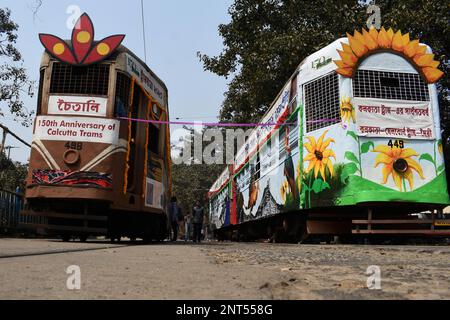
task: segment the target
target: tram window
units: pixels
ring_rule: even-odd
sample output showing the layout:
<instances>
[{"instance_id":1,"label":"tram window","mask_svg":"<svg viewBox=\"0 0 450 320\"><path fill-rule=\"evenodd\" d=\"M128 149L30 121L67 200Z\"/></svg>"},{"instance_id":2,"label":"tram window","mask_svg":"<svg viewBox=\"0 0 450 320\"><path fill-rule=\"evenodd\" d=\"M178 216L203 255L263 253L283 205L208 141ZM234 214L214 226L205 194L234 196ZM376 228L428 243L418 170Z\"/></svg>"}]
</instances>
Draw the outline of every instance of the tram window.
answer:
<instances>
[{"instance_id":1,"label":"tram window","mask_svg":"<svg viewBox=\"0 0 450 320\"><path fill-rule=\"evenodd\" d=\"M41 114L42 102L42 95L43 85L44 81L45 69L42 69L40 72L39 87L38 91L37 104L37 115L39 115Z\"/></svg>"},{"instance_id":2,"label":"tram window","mask_svg":"<svg viewBox=\"0 0 450 320\"><path fill-rule=\"evenodd\" d=\"M109 73L110 66L107 64L97 64L81 67L77 67L57 62L54 62L52 68L52 73L50 87L50 93L67 94L81 94L104 95L108 95Z\"/></svg>"},{"instance_id":3,"label":"tram window","mask_svg":"<svg viewBox=\"0 0 450 320\"><path fill-rule=\"evenodd\" d=\"M148 148L149 152L154 154L159 155L159 130L155 125L151 124L149 124L148 137Z\"/></svg>"},{"instance_id":4,"label":"tram window","mask_svg":"<svg viewBox=\"0 0 450 320\"><path fill-rule=\"evenodd\" d=\"M353 93L355 97L384 99L401 100L414 101L430 101L429 90L427 85L419 74L411 73L405 73L382 71L358 69L352 81L353 89Z\"/></svg>"},{"instance_id":5,"label":"tram window","mask_svg":"<svg viewBox=\"0 0 450 320\"><path fill-rule=\"evenodd\" d=\"M306 126L307 132L314 131L340 122L339 97L339 79L337 73L334 72L314 80L304 85L305 110L307 123Z\"/></svg>"},{"instance_id":6,"label":"tram window","mask_svg":"<svg viewBox=\"0 0 450 320\"><path fill-rule=\"evenodd\" d=\"M285 144L286 130L286 126L284 126L280 129L279 134L279 158L280 160L284 159L286 153Z\"/></svg>"},{"instance_id":7,"label":"tram window","mask_svg":"<svg viewBox=\"0 0 450 320\"><path fill-rule=\"evenodd\" d=\"M116 117L128 117L128 105L130 90L131 82L128 76L118 71L117 75L115 95L115 105L114 112Z\"/></svg>"},{"instance_id":8,"label":"tram window","mask_svg":"<svg viewBox=\"0 0 450 320\"><path fill-rule=\"evenodd\" d=\"M292 79L291 84L289 99L289 113L292 114L292 113L295 109L297 106L297 75Z\"/></svg>"},{"instance_id":9,"label":"tram window","mask_svg":"<svg viewBox=\"0 0 450 320\"><path fill-rule=\"evenodd\" d=\"M399 80L395 78L381 77L380 77L379 81L381 86L390 87L400 87L400 85Z\"/></svg>"},{"instance_id":10,"label":"tram window","mask_svg":"<svg viewBox=\"0 0 450 320\"><path fill-rule=\"evenodd\" d=\"M279 160L283 160L285 157L287 152L286 147L286 143L288 143L291 153L294 149L298 147L298 126L291 125L289 126L284 126L280 129L279 134Z\"/></svg>"}]
</instances>

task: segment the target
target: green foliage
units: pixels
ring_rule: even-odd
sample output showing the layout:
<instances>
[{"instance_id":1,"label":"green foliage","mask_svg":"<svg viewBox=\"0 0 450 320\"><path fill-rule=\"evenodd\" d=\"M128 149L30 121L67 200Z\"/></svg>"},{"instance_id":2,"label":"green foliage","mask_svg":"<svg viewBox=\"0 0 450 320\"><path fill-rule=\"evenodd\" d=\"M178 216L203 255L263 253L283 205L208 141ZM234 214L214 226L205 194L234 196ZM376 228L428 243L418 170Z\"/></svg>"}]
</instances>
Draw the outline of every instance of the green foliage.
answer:
<instances>
[{"instance_id":1,"label":"green foliage","mask_svg":"<svg viewBox=\"0 0 450 320\"><path fill-rule=\"evenodd\" d=\"M359 164L359 161L355 154L353 152L347 151L345 154L345 158L357 164Z\"/></svg>"},{"instance_id":2,"label":"green foliage","mask_svg":"<svg viewBox=\"0 0 450 320\"><path fill-rule=\"evenodd\" d=\"M25 180L27 176L28 170L28 165L17 162L14 162L4 156L6 155L0 154L0 190L5 190L14 192L18 186L24 191L25 184Z\"/></svg>"},{"instance_id":3,"label":"green foliage","mask_svg":"<svg viewBox=\"0 0 450 320\"><path fill-rule=\"evenodd\" d=\"M355 132L349 130L348 132L347 130L347 135L352 137L356 142L359 142L359 139Z\"/></svg>"},{"instance_id":4,"label":"green foliage","mask_svg":"<svg viewBox=\"0 0 450 320\"><path fill-rule=\"evenodd\" d=\"M219 34L223 38L224 50L217 56L200 55L205 69L220 76L231 78L223 103L220 116L222 121L244 121L257 120L268 107L300 62L309 55L355 29L366 27L367 13L367 1L329 0L306 1L302 0L236 0L229 10L231 23L219 25ZM396 1L380 0L375 2L381 9L383 26L404 32L410 32L412 39L420 38L422 42L431 46L441 64L443 71L448 75L450 54L450 31L448 1L434 0L400 0ZM449 77L443 77L438 86L441 109L449 112L443 112L443 126L450 124L449 87Z\"/></svg>"},{"instance_id":5,"label":"green foliage","mask_svg":"<svg viewBox=\"0 0 450 320\"><path fill-rule=\"evenodd\" d=\"M344 184L348 183L347 182L348 177L351 175L353 175L359 170L357 165L354 163L348 163L343 166L343 167L341 175L341 182Z\"/></svg>"},{"instance_id":6,"label":"green foliage","mask_svg":"<svg viewBox=\"0 0 450 320\"><path fill-rule=\"evenodd\" d=\"M299 209L299 197L295 198L293 194L289 192L289 193L286 194L286 200L284 206L284 210L295 210Z\"/></svg>"},{"instance_id":7,"label":"green foliage","mask_svg":"<svg viewBox=\"0 0 450 320\"><path fill-rule=\"evenodd\" d=\"M26 71L23 67L23 61L20 53L15 46L17 39L18 25L10 19L11 10L0 8L0 96L0 117L4 116L3 109L6 109L15 116L16 121L21 121L22 125L27 126L31 125L31 118L34 112L29 112L25 106L21 96L24 92L31 97L33 96L34 82L29 80Z\"/></svg>"},{"instance_id":8,"label":"green foliage","mask_svg":"<svg viewBox=\"0 0 450 320\"><path fill-rule=\"evenodd\" d=\"M334 173L332 178L327 169L327 178L326 182L319 178L313 181L311 188L306 187L303 198L305 202L305 207L309 208L317 206L325 206L334 205L338 200L345 186L345 184L341 181L341 177L344 169L346 165L340 163L334 164ZM309 179L313 179L313 172L311 172L307 175L304 175L303 180L304 186L312 180Z\"/></svg>"},{"instance_id":9,"label":"green foliage","mask_svg":"<svg viewBox=\"0 0 450 320\"><path fill-rule=\"evenodd\" d=\"M372 141L368 141L361 145L361 154L364 154L369 152L371 146L373 149L375 146L373 142Z\"/></svg>"},{"instance_id":10,"label":"green foliage","mask_svg":"<svg viewBox=\"0 0 450 320\"><path fill-rule=\"evenodd\" d=\"M435 164L435 162L433 158L430 154L426 153L425 153L421 155L419 159L419 161L426 160L424 161L428 161L434 164Z\"/></svg>"},{"instance_id":11,"label":"green foliage","mask_svg":"<svg viewBox=\"0 0 450 320\"><path fill-rule=\"evenodd\" d=\"M209 190L214 182L224 169L224 165L217 165L195 164L190 165L186 164L182 164L178 165L174 165L172 168L173 193L177 198L178 202L183 211L183 215L191 211L197 201L200 201L201 204L207 211L208 207L208 203L207 194Z\"/></svg>"},{"instance_id":12,"label":"green foliage","mask_svg":"<svg viewBox=\"0 0 450 320\"><path fill-rule=\"evenodd\" d=\"M223 164L204 164L201 159L196 159L194 151L194 140L201 141L203 146L200 150L204 150L204 146L209 143L202 141L202 133L198 132L186 127L187 133L183 140L189 142L191 148L190 153L190 157L186 157L181 161L176 161L178 157L183 158L185 152L189 152L182 148L172 146L173 149L178 149L179 154L173 158L173 162L180 163L172 166L173 193L177 198L179 204L182 209L184 214L190 213L197 200L200 201L201 205L208 210L208 204L207 193L215 181L227 166Z\"/></svg>"},{"instance_id":13,"label":"green foliage","mask_svg":"<svg viewBox=\"0 0 450 320\"><path fill-rule=\"evenodd\" d=\"M326 182L321 179L316 179L313 184L312 187L312 189L316 194L321 192L327 189L330 189L330 185Z\"/></svg>"}]
</instances>

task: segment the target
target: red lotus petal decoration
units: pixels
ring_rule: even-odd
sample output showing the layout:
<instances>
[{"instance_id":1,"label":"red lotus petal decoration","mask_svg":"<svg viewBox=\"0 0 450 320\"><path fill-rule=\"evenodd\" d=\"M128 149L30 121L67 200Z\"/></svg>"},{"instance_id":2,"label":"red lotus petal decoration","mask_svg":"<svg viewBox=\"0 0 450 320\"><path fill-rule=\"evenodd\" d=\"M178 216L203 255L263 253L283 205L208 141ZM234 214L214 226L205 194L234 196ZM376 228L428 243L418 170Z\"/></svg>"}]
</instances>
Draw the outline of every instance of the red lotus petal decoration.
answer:
<instances>
[{"instance_id":1,"label":"red lotus petal decoration","mask_svg":"<svg viewBox=\"0 0 450 320\"><path fill-rule=\"evenodd\" d=\"M114 35L103 39L96 44L90 52L84 61L85 64L89 64L97 62L103 60L105 56L109 56L113 52L114 52L123 40L125 36L123 35Z\"/></svg>"},{"instance_id":2,"label":"red lotus petal decoration","mask_svg":"<svg viewBox=\"0 0 450 320\"><path fill-rule=\"evenodd\" d=\"M125 37L125 35L115 35L107 37L95 44L94 43L94 27L90 18L87 13L83 13L78 20L74 27L71 38L72 48L63 40L53 35L45 34L39 34L40 41L50 54L57 59L63 62L79 66L92 64L104 60L114 52L119 46Z\"/></svg>"},{"instance_id":3,"label":"red lotus petal decoration","mask_svg":"<svg viewBox=\"0 0 450 320\"><path fill-rule=\"evenodd\" d=\"M94 30L92 22L88 15L85 12L78 20L72 32L72 44L74 53L78 63L82 63L91 48L94 37Z\"/></svg>"},{"instance_id":4,"label":"red lotus petal decoration","mask_svg":"<svg viewBox=\"0 0 450 320\"><path fill-rule=\"evenodd\" d=\"M47 34L39 34L40 41L47 50L52 55L59 60L71 64L78 64L72 52L70 47L65 43L65 41L55 36Z\"/></svg>"}]
</instances>

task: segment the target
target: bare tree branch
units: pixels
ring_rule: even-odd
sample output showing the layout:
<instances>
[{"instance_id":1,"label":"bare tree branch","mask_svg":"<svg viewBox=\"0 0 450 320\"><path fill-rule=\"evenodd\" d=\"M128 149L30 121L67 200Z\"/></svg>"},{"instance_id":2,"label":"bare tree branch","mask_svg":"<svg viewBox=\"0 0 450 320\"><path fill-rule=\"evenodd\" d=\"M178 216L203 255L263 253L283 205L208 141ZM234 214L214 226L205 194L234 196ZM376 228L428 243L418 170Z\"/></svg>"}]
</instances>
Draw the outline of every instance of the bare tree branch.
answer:
<instances>
[{"instance_id":1,"label":"bare tree branch","mask_svg":"<svg viewBox=\"0 0 450 320\"><path fill-rule=\"evenodd\" d=\"M38 12L40 8L41 8L43 4L43 0L35 0L35 4L33 5L28 5L29 9L32 11L33 15L33 22L37 21L36 20L36 19L40 20L39 15L38 17Z\"/></svg>"}]
</instances>

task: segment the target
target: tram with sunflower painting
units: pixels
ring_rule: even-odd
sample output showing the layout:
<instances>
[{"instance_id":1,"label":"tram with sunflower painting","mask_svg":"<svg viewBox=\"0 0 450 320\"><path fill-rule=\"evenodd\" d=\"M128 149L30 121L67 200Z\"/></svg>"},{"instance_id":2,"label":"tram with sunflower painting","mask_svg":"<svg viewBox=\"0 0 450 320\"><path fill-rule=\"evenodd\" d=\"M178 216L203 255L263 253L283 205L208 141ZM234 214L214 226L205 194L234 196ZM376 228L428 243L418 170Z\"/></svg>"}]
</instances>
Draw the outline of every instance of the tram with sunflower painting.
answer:
<instances>
[{"instance_id":1,"label":"tram with sunflower painting","mask_svg":"<svg viewBox=\"0 0 450 320\"><path fill-rule=\"evenodd\" d=\"M236 153L233 166L226 169L209 191L211 220L220 239L236 235L239 239L266 238L302 241L310 235L330 236L343 235L421 235L450 236L450 221L442 213L442 209L450 204L445 173L436 83L443 75L430 47L410 38L408 33L383 28L358 31L339 39L308 57L302 62L280 92L261 122L278 124L274 126L260 126L254 129L245 144ZM421 216L417 212L428 212Z\"/></svg>"},{"instance_id":2,"label":"tram with sunflower painting","mask_svg":"<svg viewBox=\"0 0 450 320\"><path fill-rule=\"evenodd\" d=\"M59 235L64 240L78 238L84 241L91 235L107 236L114 241L122 237L163 240L166 236L168 228L167 221L168 201L171 190L171 178L168 115L168 92L165 85L148 66L133 53L121 44L125 35L114 35L94 42L94 27L88 15L84 13L75 25L70 42L48 34L39 34L40 39L46 50L41 60L37 114L33 129L33 138L26 189L26 209L20 213L25 216L38 216L45 219L45 223L23 226L37 229L48 235Z\"/></svg>"}]
</instances>

